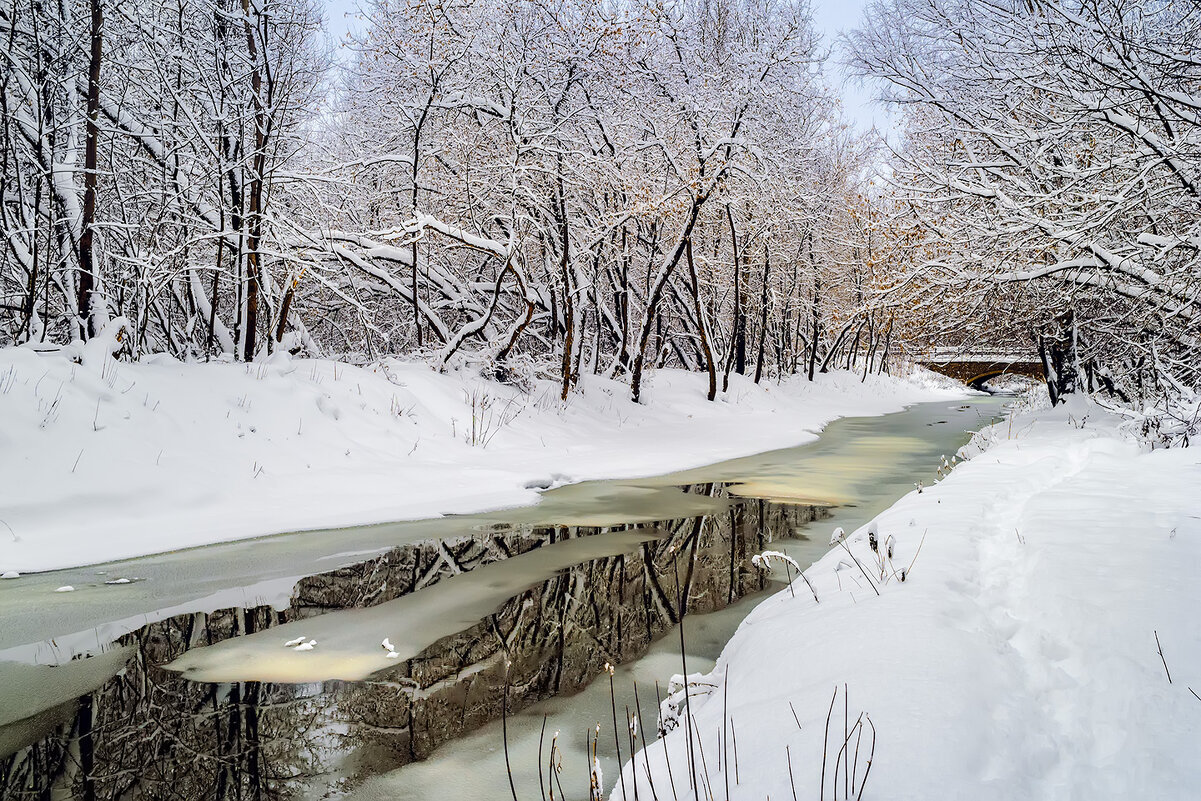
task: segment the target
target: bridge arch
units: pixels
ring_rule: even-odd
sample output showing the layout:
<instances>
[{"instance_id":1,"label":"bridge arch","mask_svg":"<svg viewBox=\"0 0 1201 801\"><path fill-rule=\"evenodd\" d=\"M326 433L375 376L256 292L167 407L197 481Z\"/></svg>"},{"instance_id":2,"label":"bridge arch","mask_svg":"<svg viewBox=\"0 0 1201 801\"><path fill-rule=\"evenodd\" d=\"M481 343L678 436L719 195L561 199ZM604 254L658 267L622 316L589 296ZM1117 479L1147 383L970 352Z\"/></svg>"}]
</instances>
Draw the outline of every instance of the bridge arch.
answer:
<instances>
[{"instance_id":1,"label":"bridge arch","mask_svg":"<svg viewBox=\"0 0 1201 801\"><path fill-rule=\"evenodd\" d=\"M1009 374L1025 376L1043 382L1045 378L1041 361L1029 354L982 354L962 353L953 356L936 353L932 358L920 359L919 364L935 372L954 378L975 389L981 389L984 382L997 376Z\"/></svg>"},{"instance_id":2,"label":"bridge arch","mask_svg":"<svg viewBox=\"0 0 1201 801\"><path fill-rule=\"evenodd\" d=\"M1026 375L1011 370L1006 367L1002 368L987 369L975 376L965 380L963 383L974 389L983 390L983 384L989 379L1008 374L1013 375ZM1027 376L1031 378L1036 376Z\"/></svg>"}]
</instances>

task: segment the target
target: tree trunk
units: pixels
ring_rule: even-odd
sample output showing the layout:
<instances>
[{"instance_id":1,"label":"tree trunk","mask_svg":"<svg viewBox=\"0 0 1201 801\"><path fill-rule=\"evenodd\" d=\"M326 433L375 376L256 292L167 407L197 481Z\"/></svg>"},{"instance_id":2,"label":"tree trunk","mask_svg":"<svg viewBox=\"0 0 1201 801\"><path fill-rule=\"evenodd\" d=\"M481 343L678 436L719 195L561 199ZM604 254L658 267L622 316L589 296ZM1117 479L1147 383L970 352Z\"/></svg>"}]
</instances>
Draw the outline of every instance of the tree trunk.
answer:
<instances>
[{"instance_id":1,"label":"tree trunk","mask_svg":"<svg viewBox=\"0 0 1201 801\"><path fill-rule=\"evenodd\" d=\"M566 402L574 379L573 370L573 350L576 346L576 317L575 298L573 292L569 246L570 240L563 185L561 176L558 185L558 201L556 205L560 236L560 257L559 261L560 275L563 285L564 323L564 337L562 363L562 378L561 399Z\"/></svg>"},{"instance_id":2,"label":"tree trunk","mask_svg":"<svg viewBox=\"0 0 1201 801\"><path fill-rule=\"evenodd\" d=\"M210 358L214 340L219 294L219 281L222 265L225 241L224 229L225 213L224 206L221 206L220 217L222 229L222 235L218 238L216 253L216 264L214 272L209 317L207 324L207 333L205 351L205 358L207 362ZM221 192L220 176L218 182L218 196Z\"/></svg>"},{"instance_id":3,"label":"tree trunk","mask_svg":"<svg viewBox=\"0 0 1201 801\"><path fill-rule=\"evenodd\" d=\"M294 277L290 276L281 304L275 336L275 342L281 342L286 331L286 326L289 313L299 281L299 276Z\"/></svg>"},{"instance_id":4,"label":"tree trunk","mask_svg":"<svg viewBox=\"0 0 1201 801\"><path fill-rule=\"evenodd\" d=\"M263 203L267 152L268 109L263 97L263 77L251 14L250 0L242 0L248 54L252 65L251 80L251 92L255 109L254 122L254 134L255 148L251 161L252 171L248 197L249 204L246 223L247 227L247 276L245 306L243 361L252 361L255 354L259 301L262 289L262 274L261 255L259 251L262 229Z\"/></svg>"},{"instance_id":5,"label":"tree trunk","mask_svg":"<svg viewBox=\"0 0 1201 801\"><path fill-rule=\"evenodd\" d=\"M760 383L763 374L764 358L768 320L768 293L770 266L770 254L767 243L764 243L764 265L762 287L760 325L755 374L754 380L756 384Z\"/></svg>"},{"instance_id":6,"label":"tree trunk","mask_svg":"<svg viewBox=\"0 0 1201 801\"><path fill-rule=\"evenodd\" d=\"M820 335L820 311L821 281L818 275L813 245L813 236L810 232L808 239L810 265L813 272L813 292L811 312L812 338L811 336L808 370L808 381L814 381Z\"/></svg>"},{"instance_id":7,"label":"tree trunk","mask_svg":"<svg viewBox=\"0 0 1201 801\"><path fill-rule=\"evenodd\" d=\"M95 336L101 323L97 318L101 311L96 307L104 301L97 296L97 287L94 247L94 234L97 186L100 91L100 73L102 54L102 12L100 0L90 0L90 46L86 119L84 179L84 200L78 249L80 269L77 304L82 330L85 338Z\"/></svg>"},{"instance_id":8,"label":"tree trunk","mask_svg":"<svg viewBox=\"0 0 1201 801\"><path fill-rule=\"evenodd\" d=\"M746 371L746 354L744 305L742 271L745 255L740 248L736 229L729 204L725 208L730 231L734 273L734 310L729 349L725 361L722 391L728 391L729 377L732 370L744 375Z\"/></svg>"},{"instance_id":9,"label":"tree trunk","mask_svg":"<svg viewBox=\"0 0 1201 801\"><path fill-rule=\"evenodd\" d=\"M706 368L709 378L709 387L707 397L709 401L715 400L717 388L716 373L716 366L705 322L703 307L701 300L699 282L693 257L691 237L686 241L685 248L686 258L690 275L695 312L697 319L697 328Z\"/></svg>"},{"instance_id":10,"label":"tree trunk","mask_svg":"<svg viewBox=\"0 0 1201 801\"><path fill-rule=\"evenodd\" d=\"M690 238L705 197L694 199L689 216L681 235L670 256L665 260L648 292L645 315L641 326L637 350L635 355L631 385L631 394L633 402L640 402L642 379L648 345L651 333L656 324L658 307L665 287L672 272L683 255L685 244Z\"/></svg>"},{"instance_id":11,"label":"tree trunk","mask_svg":"<svg viewBox=\"0 0 1201 801\"><path fill-rule=\"evenodd\" d=\"M808 381L814 381L820 332L820 299L821 284L820 279L814 278L814 292L811 310L811 321L812 331L809 350L808 369Z\"/></svg>"},{"instance_id":12,"label":"tree trunk","mask_svg":"<svg viewBox=\"0 0 1201 801\"><path fill-rule=\"evenodd\" d=\"M1059 329L1054 336L1039 335L1039 351L1044 369L1048 391L1052 405L1056 405L1067 395L1076 393L1080 388L1081 381L1079 367L1077 332L1072 312L1070 310L1057 318Z\"/></svg>"}]
</instances>

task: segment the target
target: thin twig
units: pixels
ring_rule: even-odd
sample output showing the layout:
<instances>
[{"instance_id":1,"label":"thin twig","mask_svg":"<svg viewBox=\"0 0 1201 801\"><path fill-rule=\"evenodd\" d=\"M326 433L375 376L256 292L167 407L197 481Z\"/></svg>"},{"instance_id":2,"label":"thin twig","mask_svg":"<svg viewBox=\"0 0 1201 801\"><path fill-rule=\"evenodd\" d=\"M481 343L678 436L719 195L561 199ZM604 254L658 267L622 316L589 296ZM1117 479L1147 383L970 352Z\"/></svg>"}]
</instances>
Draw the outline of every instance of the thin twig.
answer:
<instances>
[{"instance_id":1,"label":"thin twig","mask_svg":"<svg viewBox=\"0 0 1201 801\"><path fill-rule=\"evenodd\" d=\"M826 766L828 759L828 734L832 711L837 695L837 686L835 686L834 693L831 700L825 724L825 732L823 742L823 757L821 773L821 780L819 792L819 797L820 801L824 801L824 787L826 770Z\"/></svg>"},{"instance_id":2,"label":"thin twig","mask_svg":"<svg viewBox=\"0 0 1201 801\"><path fill-rule=\"evenodd\" d=\"M607 663L606 667L609 677L609 684L614 732L614 738L616 751L617 765L622 765L620 741L617 724L614 685L614 670L613 666ZM622 789L622 799L627 798L627 794L624 779L624 772L619 772L619 776Z\"/></svg>"},{"instance_id":3,"label":"thin twig","mask_svg":"<svg viewBox=\"0 0 1201 801\"><path fill-rule=\"evenodd\" d=\"M847 729L844 722L844 728L847 732L836 759L835 774L835 799L837 799L837 778L838 766L842 766L844 777L844 798L849 799L854 787L854 776L850 772L850 764L851 756L849 746L851 737L861 726L864 713L860 713L855 724Z\"/></svg>"},{"instance_id":4,"label":"thin twig","mask_svg":"<svg viewBox=\"0 0 1201 801\"><path fill-rule=\"evenodd\" d=\"M693 738L691 708L687 667L684 625L684 597L679 578L678 559L673 557L672 563L677 593L678 627L680 638L680 650L684 689L685 719L688 750L689 779L694 793L694 801L699 801L699 789L696 782L695 757L693 750Z\"/></svg>"},{"instance_id":5,"label":"thin twig","mask_svg":"<svg viewBox=\"0 0 1201 801\"><path fill-rule=\"evenodd\" d=\"M845 754L849 741L850 730L848 730L849 708L849 691L846 683L844 681L844 741L842 749ZM844 776L844 799L849 797L849 759L844 758L843 762Z\"/></svg>"},{"instance_id":6,"label":"thin twig","mask_svg":"<svg viewBox=\"0 0 1201 801\"><path fill-rule=\"evenodd\" d=\"M561 780L559 774L560 772L557 768L553 773L554 780L559 789L560 797L562 801L566 801L566 795L562 787ZM555 749L557 752L557 745ZM561 768L561 762L559 767Z\"/></svg>"},{"instance_id":7,"label":"thin twig","mask_svg":"<svg viewBox=\"0 0 1201 801\"><path fill-rule=\"evenodd\" d=\"M543 767L541 760L543 749L543 743L548 717L545 713L540 733L538 748L538 755L537 759L539 771L540 790L543 801L546 801L546 792L544 780Z\"/></svg>"},{"instance_id":8,"label":"thin twig","mask_svg":"<svg viewBox=\"0 0 1201 801\"><path fill-rule=\"evenodd\" d=\"M1172 680L1160 642L1158 637L1157 630L1154 633L1157 645L1157 649L1163 663L1169 684L1172 684Z\"/></svg>"},{"instance_id":9,"label":"thin twig","mask_svg":"<svg viewBox=\"0 0 1201 801\"><path fill-rule=\"evenodd\" d=\"M872 730L871 745L865 769L865 773L855 801L860 801L867 782L874 759L874 752L876 741L876 730L870 716L865 714L864 716Z\"/></svg>"},{"instance_id":10,"label":"thin twig","mask_svg":"<svg viewBox=\"0 0 1201 801\"><path fill-rule=\"evenodd\" d=\"M876 585L858 560L850 550L845 541L840 539L839 543L850 556L878 597L880 594L879 590Z\"/></svg>"},{"instance_id":11,"label":"thin twig","mask_svg":"<svg viewBox=\"0 0 1201 801\"><path fill-rule=\"evenodd\" d=\"M722 735L721 752L723 756L722 763L724 766L723 774L725 789L725 796L727 801L730 797L729 774L729 756L727 734L728 690L730 681L730 670L728 664L723 681L722 731Z\"/></svg>"},{"instance_id":12,"label":"thin twig","mask_svg":"<svg viewBox=\"0 0 1201 801\"><path fill-rule=\"evenodd\" d=\"M907 580L911 573L913 565L914 565L920 553L928 529L924 529L918 548L915 552L914 558L905 572L905 577Z\"/></svg>"},{"instance_id":13,"label":"thin twig","mask_svg":"<svg viewBox=\"0 0 1201 801\"><path fill-rule=\"evenodd\" d=\"M800 571L800 577L803 579L813 595L816 603L820 604L820 601L816 592L813 586L805 574L804 571Z\"/></svg>"},{"instance_id":14,"label":"thin twig","mask_svg":"<svg viewBox=\"0 0 1201 801\"><path fill-rule=\"evenodd\" d=\"M700 760L702 767L702 778L704 782L707 797L709 801L713 801L713 796L712 787L705 757L705 752L699 726L694 727L697 741L697 751L700 756Z\"/></svg>"},{"instance_id":15,"label":"thin twig","mask_svg":"<svg viewBox=\"0 0 1201 801\"><path fill-rule=\"evenodd\" d=\"M790 780L790 786L792 793L793 801L797 801L796 791L790 754L790 746L786 745L786 756Z\"/></svg>"},{"instance_id":16,"label":"thin twig","mask_svg":"<svg viewBox=\"0 0 1201 801\"><path fill-rule=\"evenodd\" d=\"M626 718L628 725L629 750L632 769L632 778L635 801L639 801L639 794L637 778L636 745L636 737L634 721L635 719L630 713L628 705L625 705L625 712ZM624 778L624 773L619 762L619 767L620 775Z\"/></svg>"},{"instance_id":17,"label":"thin twig","mask_svg":"<svg viewBox=\"0 0 1201 801\"><path fill-rule=\"evenodd\" d=\"M851 792L855 792L858 773L859 752L863 733L862 720L862 713L857 721L856 728L858 733L856 737L856 745L854 757L854 762L851 773Z\"/></svg>"},{"instance_id":18,"label":"thin twig","mask_svg":"<svg viewBox=\"0 0 1201 801\"><path fill-rule=\"evenodd\" d=\"M657 799L657 792L655 788L649 762L649 742L645 740L645 734L644 735L644 746L642 750L644 757L645 769L653 798ZM637 683L634 681L634 688L635 707L638 719L638 726L640 731L645 733L645 729L642 716Z\"/></svg>"},{"instance_id":19,"label":"thin twig","mask_svg":"<svg viewBox=\"0 0 1201 801\"><path fill-rule=\"evenodd\" d=\"M674 782L674 777L670 762L670 756L667 748L665 732L663 732L660 741L662 745L674 801L678 801L678 796ZM657 679L655 683L656 701L657 707L662 715L662 702L660 698L660 693Z\"/></svg>"},{"instance_id":20,"label":"thin twig","mask_svg":"<svg viewBox=\"0 0 1201 801\"><path fill-rule=\"evenodd\" d=\"M732 716L730 719L730 725L731 739L734 751L734 755L735 777L736 785L740 785L739 764L736 731L735 725Z\"/></svg>"},{"instance_id":21,"label":"thin twig","mask_svg":"<svg viewBox=\"0 0 1201 801\"><path fill-rule=\"evenodd\" d=\"M515 784L511 767L509 753L507 734L507 703L509 687L509 666L506 664L504 688L502 698L502 732L506 769L513 799L513 801L519 801L515 788Z\"/></svg>"},{"instance_id":22,"label":"thin twig","mask_svg":"<svg viewBox=\"0 0 1201 801\"><path fill-rule=\"evenodd\" d=\"M588 767L589 787L587 797L589 801L600 801L600 790L597 786L596 768L596 746L591 729L585 729L586 757L586 766ZM595 737L599 738L599 726Z\"/></svg>"}]
</instances>

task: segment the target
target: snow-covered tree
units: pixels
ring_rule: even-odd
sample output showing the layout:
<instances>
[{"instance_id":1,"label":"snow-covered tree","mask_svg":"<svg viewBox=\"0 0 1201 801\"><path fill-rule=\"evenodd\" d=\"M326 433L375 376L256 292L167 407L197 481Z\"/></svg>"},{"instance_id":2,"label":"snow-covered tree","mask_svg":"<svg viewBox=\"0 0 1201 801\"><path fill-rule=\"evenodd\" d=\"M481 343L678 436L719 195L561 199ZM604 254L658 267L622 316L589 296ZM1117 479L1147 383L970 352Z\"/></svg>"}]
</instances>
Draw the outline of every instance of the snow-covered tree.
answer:
<instances>
[{"instance_id":1,"label":"snow-covered tree","mask_svg":"<svg viewBox=\"0 0 1201 801\"><path fill-rule=\"evenodd\" d=\"M959 0L882 0L871 6L868 23L850 38L860 71L889 82L888 98L910 110L909 130L891 178L933 252L915 264L930 290L952 295L965 313L985 322L1001 308L1027 320L1030 340L1042 343L1053 385L1061 393L1097 379L1132 397L1166 383L1198 384L1198 230L1201 131L1198 114L1201 64L1195 57L1201 34L1201 13L1193 3L1045 0L981 4Z\"/></svg>"}]
</instances>

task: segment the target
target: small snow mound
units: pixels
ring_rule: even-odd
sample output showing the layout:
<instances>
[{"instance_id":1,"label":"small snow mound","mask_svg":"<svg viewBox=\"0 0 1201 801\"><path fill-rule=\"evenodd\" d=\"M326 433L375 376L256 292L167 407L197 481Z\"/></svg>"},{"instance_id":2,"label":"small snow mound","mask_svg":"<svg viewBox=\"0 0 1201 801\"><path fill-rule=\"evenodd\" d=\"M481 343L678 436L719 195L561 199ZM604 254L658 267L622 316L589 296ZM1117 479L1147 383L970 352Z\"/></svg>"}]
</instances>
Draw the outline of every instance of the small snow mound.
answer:
<instances>
[{"instance_id":1,"label":"small snow mound","mask_svg":"<svg viewBox=\"0 0 1201 801\"><path fill-rule=\"evenodd\" d=\"M336 421L341 418L341 412L339 408L329 395L319 395L316 400L316 404L319 410L324 414Z\"/></svg>"},{"instance_id":2,"label":"small snow mound","mask_svg":"<svg viewBox=\"0 0 1201 801\"><path fill-rule=\"evenodd\" d=\"M542 477L530 480L524 485L526 489L537 490L542 491L557 488L572 483L571 477L561 473L554 473L547 477Z\"/></svg>"},{"instance_id":3,"label":"small snow mound","mask_svg":"<svg viewBox=\"0 0 1201 801\"><path fill-rule=\"evenodd\" d=\"M101 369L106 359L121 350L126 341L125 336L134 330L128 318L120 316L106 324L100 333L81 346L81 359L85 365L94 369Z\"/></svg>"},{"instance_id":4,"label":"small snow mound","mask_svg":"<svg viewBox=\"0 0 1201 801\"><path fill-rule=\"evenodd\" d=\"M14 570L11 570L0 573L0 579L15 579L20 577L20 573Z\"/></svg>"},{"instance_id":5,"label":"small snow mound","mask_svg":"<svg viewBox=\"0 0 1201 801\"><path fill-rule=\"evenodd\" d=\"M75 591L74 587L70 585L65 585L57 588L54 592L62 593Z\"/></svg>"}]
</instances>

